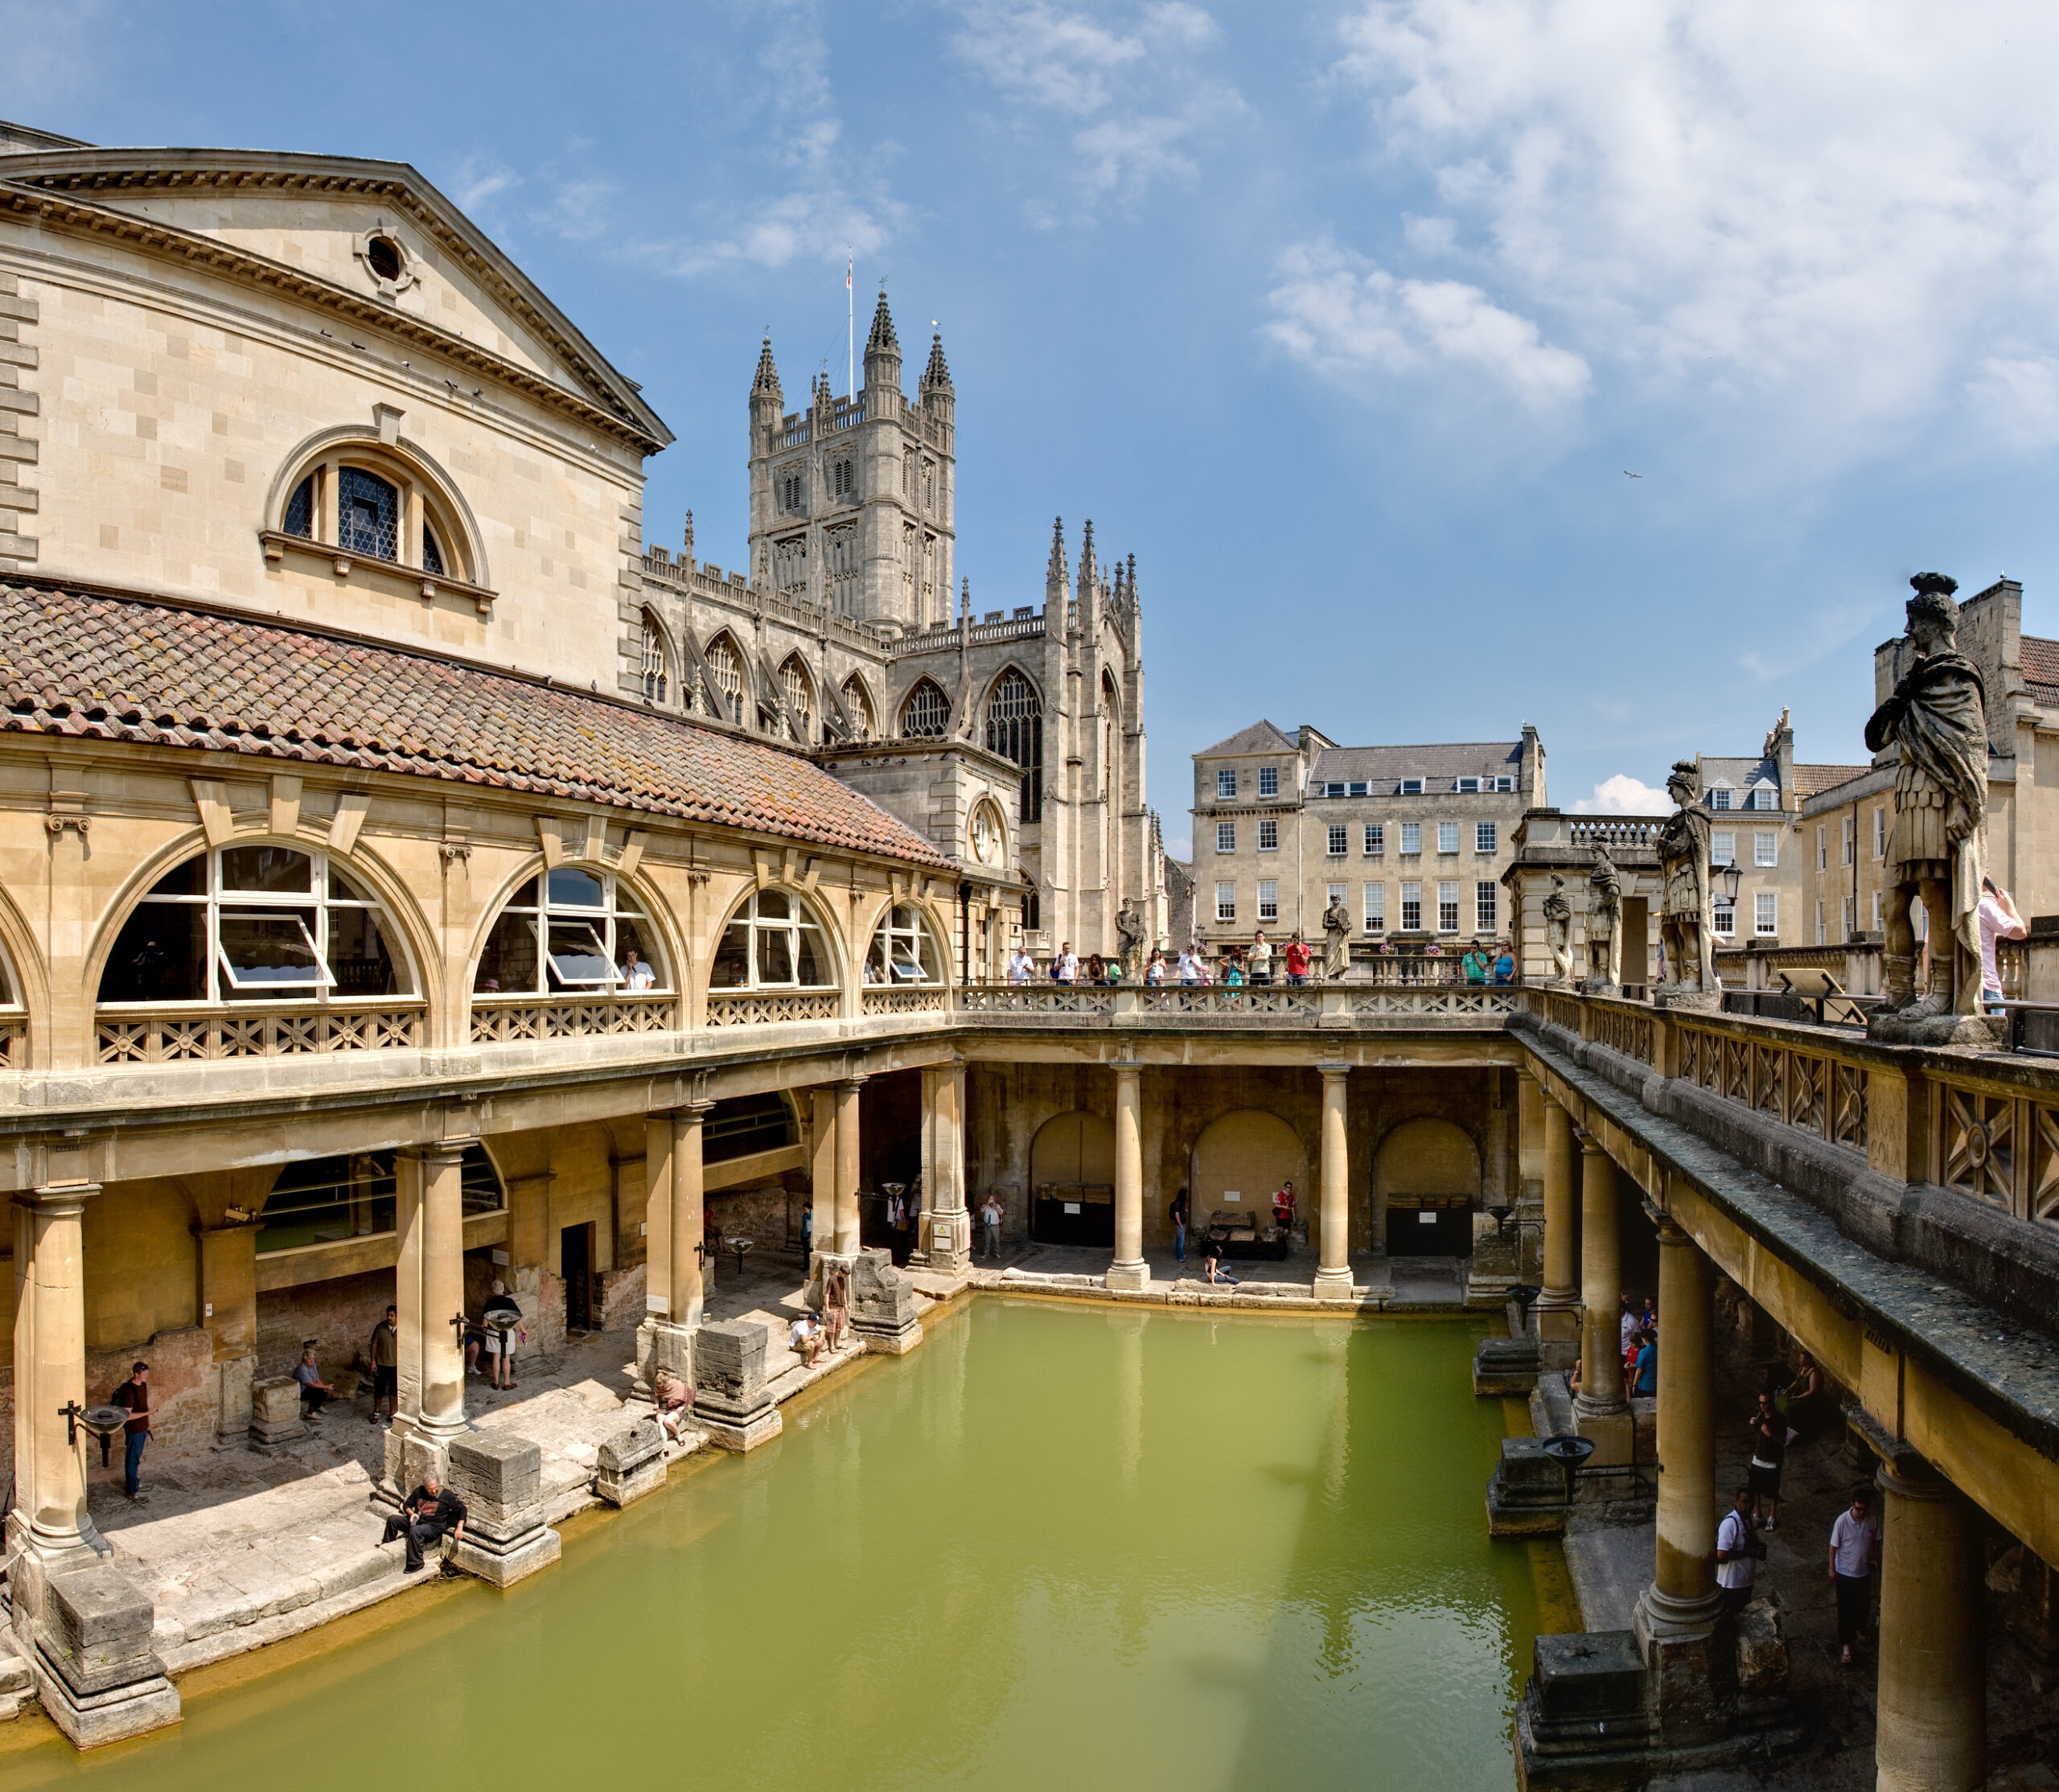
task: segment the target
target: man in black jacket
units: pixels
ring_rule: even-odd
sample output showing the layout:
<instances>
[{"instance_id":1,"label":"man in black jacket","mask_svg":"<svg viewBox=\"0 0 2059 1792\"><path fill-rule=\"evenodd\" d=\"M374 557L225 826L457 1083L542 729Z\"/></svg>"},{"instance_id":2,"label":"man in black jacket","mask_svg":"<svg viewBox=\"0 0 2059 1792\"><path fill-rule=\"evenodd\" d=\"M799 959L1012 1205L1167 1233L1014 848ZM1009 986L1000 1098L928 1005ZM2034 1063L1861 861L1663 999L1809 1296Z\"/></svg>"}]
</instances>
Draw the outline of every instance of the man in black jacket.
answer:
<instances>
[{"instance_id":1,"label":"man in black jacket","mask_svg":"<svg viewBox=\"0 0 2059 1792\"><path fill-rule=\"evenodd\" d=\"M407 1498L401 1512L387 1518L382 1543L405 1535L406 1541L405 1572L420 1572L425 1566L424 1547L449 1534L460 1543L467 1511L463 1502L453 1492L442 1488L436 1469L425 1470L421 1484Z\"/></svg>"}]
</instances>

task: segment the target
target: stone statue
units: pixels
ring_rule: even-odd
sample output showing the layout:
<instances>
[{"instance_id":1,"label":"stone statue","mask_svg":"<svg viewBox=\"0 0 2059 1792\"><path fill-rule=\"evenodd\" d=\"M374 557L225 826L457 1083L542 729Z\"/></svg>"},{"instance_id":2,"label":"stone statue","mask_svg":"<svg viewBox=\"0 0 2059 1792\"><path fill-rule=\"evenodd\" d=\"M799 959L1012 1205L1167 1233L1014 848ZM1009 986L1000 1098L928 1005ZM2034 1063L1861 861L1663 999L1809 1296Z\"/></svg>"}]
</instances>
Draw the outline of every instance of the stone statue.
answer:
<instances>
[{"instance_id":1,"label":"stone statue","mask_svg":"<svg viewBox=\"0 0 2059 1792\"><path fill-rule=\"evenodd\" d=\"M1120 956L1124 981L1135 982L1140 980L1145 931L1144 922L1136 912L1132 898L1124 898L1116 918L1115 925L1120 943Z\"/></svg>"},{"instance_id":2,"label":"stone statue","mask_svg":"<svg viewBox=\"0 0 2059 1792\"><path fill-rule=\"evenodd\" d=\"M1570 980L1572 970L1571 939L1572 905L1564 893L1565 879L1555 873L1551 876L1551 888L1545 895L1543 904L1546 943L1554 967L1551 982L1562 984Z\"/></svg>"},{"instance_id":3,"label":"stone statue","mask_svg":"<svg viewBox=\"0 0 2059 1792\"><path fill-rule=\"evenodd\" d=\"M1721 999L1715 968L1710 856L1712 818L1699 800L1698 769L1693 761L1676 762L1668 778L1667 790L1677 808L1659 830L1655 841L1662 886L1660 922L1661 952L1666 981L1657 998L1662 1005L1691 998L1694 1005L1716 1006Z\"/></svg>"},{"instance_id":4,"label":"stone statue","mask_svg":"<svg viewBox=\"0 0 2059 1792\"><path fill-rule=\"evenodd\" d=\"M1336 980L1346 975L1349 962L1349 943L1353 919L1345 903L1340 899L1331 902L1322 915L1325 945L1324 974L1326 980Z\"/></svg>"},{"instance_id":5,"label":"stone statue","mask_svg":"<svg viewBox=\"0 0 2059 1792\"><path fill-rule=\"evenodd\" d=\"M1619 989L1621 878L1603 845L1597 843L1593 849L1596 861L1589 877L1589 894L1586 919L1587 976L1580 987L1588 993L1611 993Z\"/></svg>"},{"instance_id":6,"label":"stone statue","mask_svg":"<svg viewBox=\"0 0 2059 1792\"><path fill-rule=\"evenodd\" d=\"M1872 1036L1921 1043L1988 1042L1989 1029L1977 1019L1981 974L1977 910L1983 888L1987 746L1983 684L1975 666L1956 651L1956 582L1942 574L1925 572L1909 581L1917 594L1907 603L1907 637L1915 656L1893 692L1867 723L1865 743L1876 753L1893 743L1898 753L1894 822L1886 849L1883 999L1868 1028ZM1917 947L1909 908L1918 899L1926 911L1931 951L1928 989L1916 988Z\"/></svg>"}]
</instances>

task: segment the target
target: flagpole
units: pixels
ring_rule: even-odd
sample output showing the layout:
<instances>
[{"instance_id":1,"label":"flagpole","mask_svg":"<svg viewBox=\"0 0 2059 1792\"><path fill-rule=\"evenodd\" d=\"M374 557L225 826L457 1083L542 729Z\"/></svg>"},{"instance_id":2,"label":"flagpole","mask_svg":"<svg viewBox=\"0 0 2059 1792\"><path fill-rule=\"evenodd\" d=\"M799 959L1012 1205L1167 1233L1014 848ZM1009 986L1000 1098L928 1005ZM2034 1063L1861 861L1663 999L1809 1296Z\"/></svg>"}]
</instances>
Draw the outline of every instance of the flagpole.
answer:
<instances>
[{"instance_id":1,"label":"flagpole","mask_svg":"<svg viewBox=\"0 0 2059 1792\"><path fill-rule=\"evenodd\" d=\"M854 297L853 287L853 262L847 257L847 397L855 399L854 321Z\"/></svg>"}]
</instances>

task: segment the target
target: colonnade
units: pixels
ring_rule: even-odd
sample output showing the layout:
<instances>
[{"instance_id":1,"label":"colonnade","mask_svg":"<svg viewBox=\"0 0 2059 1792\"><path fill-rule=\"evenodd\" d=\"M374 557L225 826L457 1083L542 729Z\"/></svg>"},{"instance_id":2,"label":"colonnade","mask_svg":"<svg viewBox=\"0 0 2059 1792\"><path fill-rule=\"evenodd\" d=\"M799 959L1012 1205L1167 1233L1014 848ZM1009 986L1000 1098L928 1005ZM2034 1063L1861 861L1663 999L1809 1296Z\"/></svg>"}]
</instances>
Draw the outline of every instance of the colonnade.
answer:
<instances>
[{"instance_id":1,"label":"colonnade","mask_svg":"<svg viewBox=\"0 0 2059 1792\"><path fill-rule=\"evenodd\" d=\"M1882 1546L1877 1679L1876 1785L1880 1792L1971 1792L1986 1781L1984 1610L1980 1520L1971 1502L1919 1456L1900 1445L1878 1468ZM1657 1494L1653 1578L1638 1601L1634 1628L1657 1680L1662 1742L1691 1745L1720 1730L1724 1701L1733 1694L1731 1642L1716 1581L1716 1533L1730 1491L1716 1482L1713 1266L1691 1235L1664 1210L1647 1200L1659 1240ZM1597 1441L1596 1463L1626 1461L1630 1420L1621 1395L1616 1169L1598 1142L1547 1088L1544 1091L1544 1289L1537 1303L1540 1337L1568 1336L1564 1316L1579 1313L1582 1391L1574 1404L1576 1429ZM1574 1146L1581 1157L1580 1284L1572 1289ZM1821 1551L1814 1542L1800 1551L1808 1574L1823 1573Z\"/></svg>"}]
</instances>

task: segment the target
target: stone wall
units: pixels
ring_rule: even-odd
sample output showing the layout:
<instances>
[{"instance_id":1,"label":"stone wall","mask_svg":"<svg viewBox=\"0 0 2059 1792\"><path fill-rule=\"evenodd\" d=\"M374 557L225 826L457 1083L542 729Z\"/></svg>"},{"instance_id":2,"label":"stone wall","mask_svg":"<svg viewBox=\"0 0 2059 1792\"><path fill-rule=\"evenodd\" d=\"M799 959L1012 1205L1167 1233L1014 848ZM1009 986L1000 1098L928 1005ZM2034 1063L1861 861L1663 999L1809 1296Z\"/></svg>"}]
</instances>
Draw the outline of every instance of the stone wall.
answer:
<instances>
[{"instance_id":1,"label":"stone wall","mask_svg":"<svg viewBox=\"0 0 2059 1792\"><path fill-rule=\"evenodd\" d=\"M192 1228L197 1217L193 1203L179 1184L168 1182L112 1183L85 1205L81 1252L90 1268L84 1295L87 1348L119 1352L158 1334L192 1325L197 1321L198 1262Z\"/></svg>"},{"instance_id":2,"label":"stone wall","mask_svg":"<svg viewBox=\"0 0 2059 1792\"><path fill-rule=\"evenodd\" d=\"M386 1270L346 1276L277 1293L260 1293L257 1305L257 1375L261 1377L290 1373L298 1362L302 1340L318 1338L318 1362L327 1379L333 1370L349 1367L368 1347L371 1332L395 1297L394 1272Z\"/></svg>"},{"instance_id":3,"label":"stone wall","mask_svg":"<svg viewBox=\"0 0 2059 1792\"><path fill-rule=\"evenodd\" d=\"M148 1362L154 1406L153 1432L158 1444L183 1447L213 1443L220 1404L212 1334L204 1328L193 1327L159 1333L143 1342L113 1349L88 1349L85 1361L86 1404L109 1401L115 1388L130 1375L134 1360Z\"/></svg>"}]
</instances>

